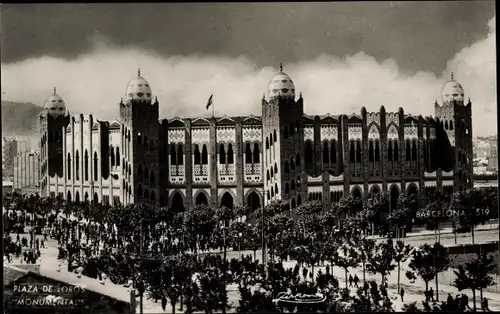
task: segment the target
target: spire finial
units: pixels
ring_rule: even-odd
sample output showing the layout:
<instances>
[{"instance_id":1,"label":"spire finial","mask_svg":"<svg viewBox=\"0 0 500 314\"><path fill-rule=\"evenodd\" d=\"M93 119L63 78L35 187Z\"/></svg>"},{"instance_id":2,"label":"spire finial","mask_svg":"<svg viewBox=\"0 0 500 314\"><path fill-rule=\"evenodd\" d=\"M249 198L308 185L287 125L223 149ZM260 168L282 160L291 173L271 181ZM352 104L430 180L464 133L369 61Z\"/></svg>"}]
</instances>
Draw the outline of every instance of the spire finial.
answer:
<instances>
[{"instance_id":1,"label":"spire finial","mask_svg":"<svg viewBox=\"0 0 500 314\"><path fill-rule=\"evenodd\" d=\"M123 103L123 97L121 97L121 99L120 103Z\"/></svg>"},{"instance_id":2,"label":"spire finial","mask_svg":"<svg viewBox=\"0 0 500 314\"><path fill-rule=\"evenodd\" d=\"M155 98L155 102L158 102L157 97L156 95Z\"/></svg>"},{"instance_id":3,"label":"spire finial","mask_svg":"<svg viewBox=\"0 0 500 314\"><path fill-rule=\"evenodd\" d=\"M262 99L265 99L265 93L263 93L263 95Z\"/></svg>"},{"instance_id":4,"label":"spire finial","mask_svg":"<svg viewBox=\"0 0 500 314\"><path fill-rule=\"evenodd\" d=\"M54 91L54 95L56 95L56 87L54 85L53 93Z\"/></svg>"},{"instance_id":5,"label":"spire finial","mask_svg":"<svg viewBox=\"0 0 500 314\"><path fill-rule=\"evenodd\" d=\"M283 66L281 62L280 65L280 72L283 72Z\"/></svg>"},{"instance_id":6,"label":"spire finial","mask_svg":"<svg viewBox=\"0 0 500 314\"><path fill-rule=\"evenodd\" d=\"M302 92L299 93L299 98L302 98Z\"/></svg>"},{"instance_id":7,"label":"spire finial","mask_svg":"<svg viewBox=\"0 0 500 314\"><path fill-rule=\"evenodd\" d=\"M451 72L451 80L454 80L454 74L455 73Z\"/></svg>"},{"instance_id":8,"label":"spire finial","mask_svg":"<svg viewBox=\"0 0 500 314\"><path fill-rule=\"evenodd\" d=\"M138 68L138 76L141 76L140 68Z\"/></svg>"}]
</instances>

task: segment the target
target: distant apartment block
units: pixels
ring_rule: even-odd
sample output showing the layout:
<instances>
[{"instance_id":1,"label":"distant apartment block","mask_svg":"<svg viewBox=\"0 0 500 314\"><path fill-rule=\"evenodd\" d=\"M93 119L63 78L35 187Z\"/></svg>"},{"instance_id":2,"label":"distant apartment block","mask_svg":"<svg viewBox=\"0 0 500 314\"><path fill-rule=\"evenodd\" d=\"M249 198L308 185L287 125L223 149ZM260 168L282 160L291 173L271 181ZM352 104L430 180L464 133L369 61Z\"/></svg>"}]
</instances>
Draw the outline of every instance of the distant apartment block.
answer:
<instances>
[{"instance_id":1,"label":"distant apartment block","mask_svg":"<svg viewBox=\"0 0 500 314\"><path fill-rule=\"evenodd\" d=\"M14 162L14 189L24 189L28 188L39 187L40 171L40 156L39 152L32 150L28 150L20 153L16 155Z\"/></svg>"},{"instance_id":2,"label":"distant apartment block","mask_svg":"<svg viewBox=\"0 0 500 314\"><path fill-rule=\"evenodd\" d=\"M17 141L14 139L3 137L2 140L2 178L7 179L12 178L14 165L14 160L17 153Z\"/></svg>"}]
</instances>

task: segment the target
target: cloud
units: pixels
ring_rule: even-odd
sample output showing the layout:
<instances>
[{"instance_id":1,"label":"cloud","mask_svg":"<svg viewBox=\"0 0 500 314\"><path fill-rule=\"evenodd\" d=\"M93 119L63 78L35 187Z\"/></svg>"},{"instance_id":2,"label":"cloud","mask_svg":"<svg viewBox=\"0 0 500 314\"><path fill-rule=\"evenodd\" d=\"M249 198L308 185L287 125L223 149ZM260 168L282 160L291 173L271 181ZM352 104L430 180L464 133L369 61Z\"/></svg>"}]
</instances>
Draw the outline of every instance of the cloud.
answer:
<instances>
[{"instance_id":1,"label":"cloud","mask_svg":"<svg viewBox=\"0 0 500 314\"><path fill-rule=\"evenodd\" d=\"M149 82L160 103L160 117L171 118L175 116L188 117L211 115L205 109L206 100L213 92L216 115L260 115L262 94L267 91L268 82L276 70L271 67L258 68L248 57L231 58L207 55L173 56L167 58L137 47L114 47L101 38L95 38L94 50L73 60L67 60L44 57L8 64L2 64L2 84L3 98L16 101L30 101L42 106L45 98L51 94L53 86L57 86L58 94L65 99L67 107L72 114L91 113L99 119L110 120L119 117L118 104L125 91L128 81L136 75L137 68L141 67L141 73ZM408 112L414 114L433 115L434 102L439 99L442 85L449 79L450 73L446 71L437 76L429 72L419 72L408 76L393 59L379 61L363 52L353 55L340 57L323 54L314 59L292 64L285 64L284 69L294 80L297 92L303 92L306 114L342 114L359 113L362 105L369 111L377 111L383 104L388 111L396 111L401 106ZM466 97L471 97L473 104L473 120L474 136L489 135L496 133L496 84L495 19L488 22L491 31L485 38L458 52L447 64L447 69L453 71L457 79L465 88Z\"/></svg>"}]
</instances>

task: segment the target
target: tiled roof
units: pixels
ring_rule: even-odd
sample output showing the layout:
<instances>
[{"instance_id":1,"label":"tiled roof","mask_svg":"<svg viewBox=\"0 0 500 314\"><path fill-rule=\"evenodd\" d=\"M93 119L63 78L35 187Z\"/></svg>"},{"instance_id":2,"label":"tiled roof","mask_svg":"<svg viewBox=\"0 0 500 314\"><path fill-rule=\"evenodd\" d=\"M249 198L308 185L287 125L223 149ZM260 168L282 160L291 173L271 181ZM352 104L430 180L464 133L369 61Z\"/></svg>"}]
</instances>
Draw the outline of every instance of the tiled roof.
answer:
<instances>
[{"instance_id":1,"label":"tiled roof","mask_svg":"<svg viewBox=\"0 0 500 314\"><path fill-rule=\"evenodd\" d=\"M9 265L4 264L4 268L3 273L4 278L3 281L4 287L10 284L19 279L28 273L28 271L20 268Z\"/></svg>"}]
</instances>

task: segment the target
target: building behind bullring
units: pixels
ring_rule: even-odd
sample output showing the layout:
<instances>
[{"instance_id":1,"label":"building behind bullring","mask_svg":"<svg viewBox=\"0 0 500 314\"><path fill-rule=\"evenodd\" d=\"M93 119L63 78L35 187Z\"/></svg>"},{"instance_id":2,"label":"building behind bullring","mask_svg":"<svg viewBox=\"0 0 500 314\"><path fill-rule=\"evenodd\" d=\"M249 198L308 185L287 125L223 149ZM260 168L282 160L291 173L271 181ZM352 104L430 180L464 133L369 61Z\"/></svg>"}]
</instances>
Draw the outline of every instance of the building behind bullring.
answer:
<instances>
[{"instance_id":1,"label":"building behind bullring","mask_svg":"<svg viewBox=\"0 0 500 314\"><path fill-rule=\"evenodd\" d=\"M159 102L152 94L151 85L139 74L129 82L124 99L119 103L120 121L99 121L91 115L68 116L63 99L54 92L45 102L45 111L40 115L41 146L40 183L41 195L54 197L58 195L66 199L128 204L142 202L174 207L180 210L201 203L217 206L224 205L230 207L239 204L255 207L277 200L288 200L292 209L309 200L321 200L327 206L344 195L354 195L364 198L381 191L389 192L393 200L403 193L416 193L422 200L438 187L450 192L472 187L472 119L470 98L466 104L463 87L452 77L443 87L440 104L435 103L435 117L411 116L401 108L396 112L387 112L382 105L378 112L369 112L363 107L358 114L310 116L304 113L305 98L295 91L294 81L281 68L271 80L268 91L262 100L261 116L196 118L177 118L159 119Z\"/></svg>"}]
</instances>

